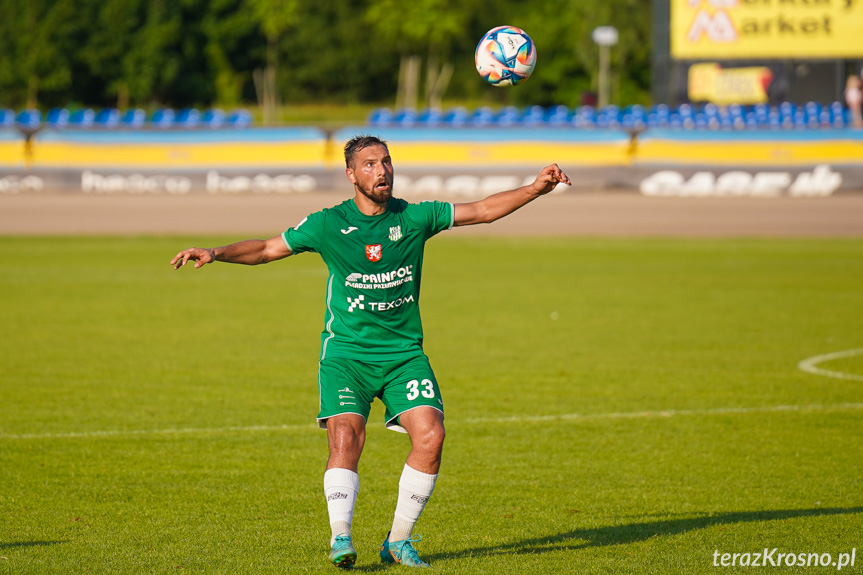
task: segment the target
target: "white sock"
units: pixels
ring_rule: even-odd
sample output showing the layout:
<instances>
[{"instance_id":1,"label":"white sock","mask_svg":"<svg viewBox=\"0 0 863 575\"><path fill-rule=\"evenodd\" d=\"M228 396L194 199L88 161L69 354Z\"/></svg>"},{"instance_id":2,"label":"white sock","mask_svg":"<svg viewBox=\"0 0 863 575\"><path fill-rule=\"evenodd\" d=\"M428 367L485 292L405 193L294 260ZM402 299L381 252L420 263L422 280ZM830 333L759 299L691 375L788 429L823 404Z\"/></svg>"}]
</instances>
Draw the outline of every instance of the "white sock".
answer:
<instances>
[{"instance_id":1,"label":"white sock","mask_svg":"<svg viewBox=\"0 0 863 575\"><path fill-rule=\"evenodd\" d=\"M334 468L326 471L324 475L324 488L332 533L330 543L331 547L336 536L345 533L350 534L353 513L359 487L358 473L350 470L341 468Z\"/></svg>"},{"instance_id":2,"label":"white sock","mask_svg":"<svg viewBox=\"0 0 863 575\"><path fill-rule=\"evenodd\" d=\"M405 464L399 483L399 494L389 541L401 541L411 537L413 528L417 521L434 489L437 476L420 472Z\"/></svg>"}]
</instances>

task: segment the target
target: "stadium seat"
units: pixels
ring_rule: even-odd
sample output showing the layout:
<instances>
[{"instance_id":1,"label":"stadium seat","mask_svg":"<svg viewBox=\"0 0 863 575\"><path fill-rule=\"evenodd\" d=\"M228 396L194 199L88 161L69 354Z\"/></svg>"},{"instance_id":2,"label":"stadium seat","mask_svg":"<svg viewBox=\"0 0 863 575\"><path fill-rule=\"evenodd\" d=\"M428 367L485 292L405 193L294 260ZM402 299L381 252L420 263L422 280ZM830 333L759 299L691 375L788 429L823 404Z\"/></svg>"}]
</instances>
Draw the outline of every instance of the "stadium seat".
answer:
<instances>
[{"instance_id":1,"label":"stadium seat","mask_svg":"<svg viewBox=\"0 0 863 575\"><path fill-rule=\"evenodd\" d=\"M70 114L68 122L68 126L78 128L88 128L92 127L95 117L95 113L92 109L87 108L81 109L75 111Z\"/></svg>"},{"instance_id":2,"label":"stadium seat","mask_svg":"<svg viewBox=\"0 0 863 575\"><path fill-rule=\"evenodd\" d=\"M0 127L11 127L14 125L15 115L14 111L10 109L0 109Z\"/></svg>"},{"instance_id":3,"label":"stadium seat","mask_svg":"<svg viewBox=\"0 0 863 575\"><path fill-rule=\"evenodd\" d=\"M15 120L16 125L23 129L27 129L34 130L40 128L42 121L42 116L40 111L32 109L27 109L20 111Z\"/></svg>"},{"instance_id":4,"label":"stadium seat","mask_svg":"<svg viewBox=\"0 0 863 575\"><path fill-rule=\"evenodd\" d=\"M225 113L222 109L216 108L212 108L205 111L200 118L200 124L205 127L210 128L219 128L225 123Z\"/></svg>"},{"instance_id":5,"label":"stadium seat","mask_svg":"<svg viewBox=\"0 0 863 575\"><path fill-rule=\"evenodd\" d=\"M584 105L576 108L572 116L570 123L572 126L578 129L591 129L595 127L595 109L589 105Z\"/></svg>"},{"instance_id":6,"label":"stadium seat","mask_svg":"<svg viewBox=\"0 0 863 575\"><path fill-rule=\"evenodd\" d=\"M54 128L61 129L68 125L70 114L69 110L65 108L53 108L46 113L45 123L49 126Z\"/></svg>"},{"instance_id":7,"label":"stadium seat","mask_svg":"<svg viewBox=\"0 0 863 575\"><path fill-rule=\"evenodd\" d=\"M372 109L367 119L367 124L374 126L385 126L389 125L392 119L392 111L388 108L387 107Z\"/></svg>"},{"instance_id":8,"label":"stadium seat","mask_svg":"<svg viewBox=\"0 0 863 575\"><path fill-rule=\"evenodd\" d=\"M681 104L677 107L676 112L679 116L685 125L686 120L692 120L694 116L694 110L691 104Z\"/></svg>"},{"instance_id":9,"label":"stadium seat","mask_svg":"<svg viewBox=\"0 0 863 575\"><path fill-rule=\"evenodd\" d=\"M616 129L616 128L620 127L620 119L621 121L620 110L615 106L606 106L599 110L596 115L595 123L598 128Z\"/></svg>"},{"instance_id":10,"label":"stadium seat","mask_svg":"<svg viewBox=\"0 0 863 575\"><path fill-rule=\"evenodd\" d=\"M236 109L229 114L225 121L225 123L228 127L241 128L249 127L253 122L252 113L246 109Z\"/></svg>"},{"instance_id":11,"label":"stadium seat","mask_svg":"<svg viewBox=\"0 0 863 575\"><path fill-rule=\"evenodd\" d=\"M620 122L622 127L626 129L643 129L647 123L647 115L642 105L634 105L626 108L620 113Z\"/></svg>"},{"instance_id":12,"label":"stadium seat","mask_svg":"<svg viewBox=\"0 0 863 575\"><path fill-rule=\"evenodd\" d=\"M393 122L394 124L402 127L411 127L416 123L418 115L416 111L412 108L401 108L394 113Z\"/></svg>"},{"instance_id":13,"label":"stadium seat","mask_svg":"<svg viewBox=\"0 0 863 575\"><path fill-rule=\"evenodd\" d=\"M125 111L120 118L120 125L126 128L138 129L144 126L146 122L146 114L145 110L138 108L133 108Z\"/></svg>"},{"instance_id":14,"label":"stadium seat","mask_svg":"<svg viewBox=\"0 0 863 575\"><path fill-rule=\"evenodd\" d=\"M421 111L417 118L418 123L424 126L433 127L439 125L443 119L443 114L442 109L431 107L430 108L426 108Z\"/></svg>"},{"instance_id":15,"label":"stadium seat","mask_svg":"<svg viewBox=\"0 0 863 575\"><path fill-rule=\"evenodd\" d=\"M154 127L165 129L173 126L175 114L174 110L169 108L164 108L160 109L157 109L150 118L150 124Z\"/></svg>"},{"instance_id":16,"label":"stadium seat","mask_svg":"<svg viewBox=\"0 0 863 575\"><path fill-rule=\"evenodd\" d=\"M195 127L199 124L201 115L200 111L195 108L186 108L179 111L174 118L174 127L191 128Z\"/></svg>"},{"instance_id":17,"label":"stadium seat","mask_svg":"<svg viewBox=\"0 0 863 575\"><path fill-rule=\"evenodd\" d=\"M483 106L474 110L471 115L470 122L472 126L479 127L487 127L493 124L495 120L495 112L491 107Z\"/></svg>"},{"instance_id":18,"label":"stadium seat","mask_svg":"<svg viewBox=\"0 0 863 575\"><path fill-rule=\"evenodd\" d=\"M535 105L527 108L521 117L520 124L527 127L534 127L541 126L544 122L544 111L543 106Z\"/></svg>"},{"instance_id":19,"label":"stadium seat","mask_svg":"<svg viewBox=\"0 0 863 575\"><path fill-rule=\"evenodd\" d=\"M569 108L564 105L559 105L557 106L549 107L545 112L545 116L544 120L547 125L553 127L560 127L568 124L571 119L571 114Z\"/></svg>"},{"instance_id":20,"label":"stadium seat","mask_svg":"<svg viewBox=\"0 0 863 575\"><path fill-rule=\"evenodd\" d=\"M468 111L463 107L454 107L447 111L443 119L443 124L455 127L462 127L466 125L469 118Z\"/></svg>"},{"instance_id":21,"label":"stadium seat","mask_svg":"<svg viewBox=\"0 0 863 575\"><path fill-rule=\"evenodd\" d=\"M99 111L94 118L94 126L102 128L115 128L119 125L120 115L119 110L112 108L107 108Z\"/></svg>"},{"instance_id":22,"label":"stadium seat","mask_svg":"<svg viewBox=\"0 0 863 575\"><path fill-rule=\"evenodd\" d=\"M509 106L502 107L495 119L495 124L501 127L510 127L516 125L519 121L521 113L519 109L515 106Z\"/></svg>"},{"instance_id":23,"label":"stadium seat","mask_svg":"<svg viewBox=\"0 0 863 575\"><path fill-rule=\"evenodd\" d=\"M829 110L831 119L830 122L833 127L843 127L846 125L845 116L845 107L839 102L835 101L831 103Z\"/></svg>"},{"instance_id":24,"label":"stadium seat","mask_svg":"<svg viewBox=\"0 0 863 575\"><path fill-rule=\"evenodd\" d=\"M780 129L782 126L782 118L781 114L778 109L771 109L768 113L767 120L767 126L771 129Z\"/></svg>"}]
</instances>

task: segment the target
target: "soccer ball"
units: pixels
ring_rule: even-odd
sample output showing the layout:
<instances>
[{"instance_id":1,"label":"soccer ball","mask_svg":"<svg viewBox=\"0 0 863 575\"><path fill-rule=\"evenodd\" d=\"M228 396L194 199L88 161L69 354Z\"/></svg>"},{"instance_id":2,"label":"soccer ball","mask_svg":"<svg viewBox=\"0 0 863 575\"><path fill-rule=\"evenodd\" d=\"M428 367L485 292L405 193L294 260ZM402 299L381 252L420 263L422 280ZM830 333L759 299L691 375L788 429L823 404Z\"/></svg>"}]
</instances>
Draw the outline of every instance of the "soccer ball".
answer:
<instances>
[{"instance_id":1,"label":"soccer ball","mask_svg":"<svg viewBox=\"0 0 863 575\"><path fill-rule=\"evenodd\" d=\"M517 85L523 82L530 76L534 69L536 61L536 51L533 41L523 30L512 26L499 26L487 32L478 43L475 54L476 69L485 81L495 86L504 86Z\"/></svg>"}]
</instances>

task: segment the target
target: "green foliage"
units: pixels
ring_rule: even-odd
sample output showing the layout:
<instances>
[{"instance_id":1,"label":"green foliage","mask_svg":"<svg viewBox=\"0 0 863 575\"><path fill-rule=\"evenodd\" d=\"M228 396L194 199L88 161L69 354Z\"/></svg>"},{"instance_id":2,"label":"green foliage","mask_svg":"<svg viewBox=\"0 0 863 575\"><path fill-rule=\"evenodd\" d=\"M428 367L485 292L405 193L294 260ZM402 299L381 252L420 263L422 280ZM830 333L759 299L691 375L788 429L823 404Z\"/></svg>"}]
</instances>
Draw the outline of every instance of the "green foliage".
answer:
<instances>
[{"instance_id":1,"label":"green foliage","mask_svg":"<svg viewBox=\"0 0 863 575\"><path fill-rule=\"evenodd\" d=\"M620 44L612 50L613 98L618 104L647 103L650 71L649 4L646 0L539 0L527 4L513 0L412 0L363 0L359 2L319 2L315 0L0 0L0 106L22 107L30 100L45 108L75 102L91 106L137 105L228 106L256 102L253 71L273 68L280 96L287 105L308 102L394 104L401 56L418 55L425 59L423 76L431 82L445 65L452 64L452 79L443 95L446 100L503 104L578 104L583 93L594 89L598 54L589 34L598 25L615 25L620 31ZM537 43L539 59L534 78L517 89L495 89L477 80L472 53L481 34L502 23L523 27Z\"/></svg>"}]
</instances>

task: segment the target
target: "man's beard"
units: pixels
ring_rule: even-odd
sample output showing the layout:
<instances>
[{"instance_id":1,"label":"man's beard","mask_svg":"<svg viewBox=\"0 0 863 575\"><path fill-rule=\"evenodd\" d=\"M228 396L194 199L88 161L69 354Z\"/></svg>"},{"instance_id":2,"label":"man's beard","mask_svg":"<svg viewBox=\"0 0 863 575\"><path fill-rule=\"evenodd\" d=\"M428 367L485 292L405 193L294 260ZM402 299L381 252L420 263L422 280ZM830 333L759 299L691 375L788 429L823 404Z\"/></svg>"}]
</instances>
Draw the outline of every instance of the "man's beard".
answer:
<instances>
[{"instance_id":1,"label":"man's beard","mask_svg":"<svg viewBox=\"0 0 863 575\"><path fill-rule=\"evenodd\" d=\"M392 197L392 184L388 183L388 188L385 190L375 190L375 187L381 182L376 182L370 189L366 189L359 184L355 186L360 192L360 193L373 202L379 204L383 204L389 201Z\"/></svg>"}]
</instances>

